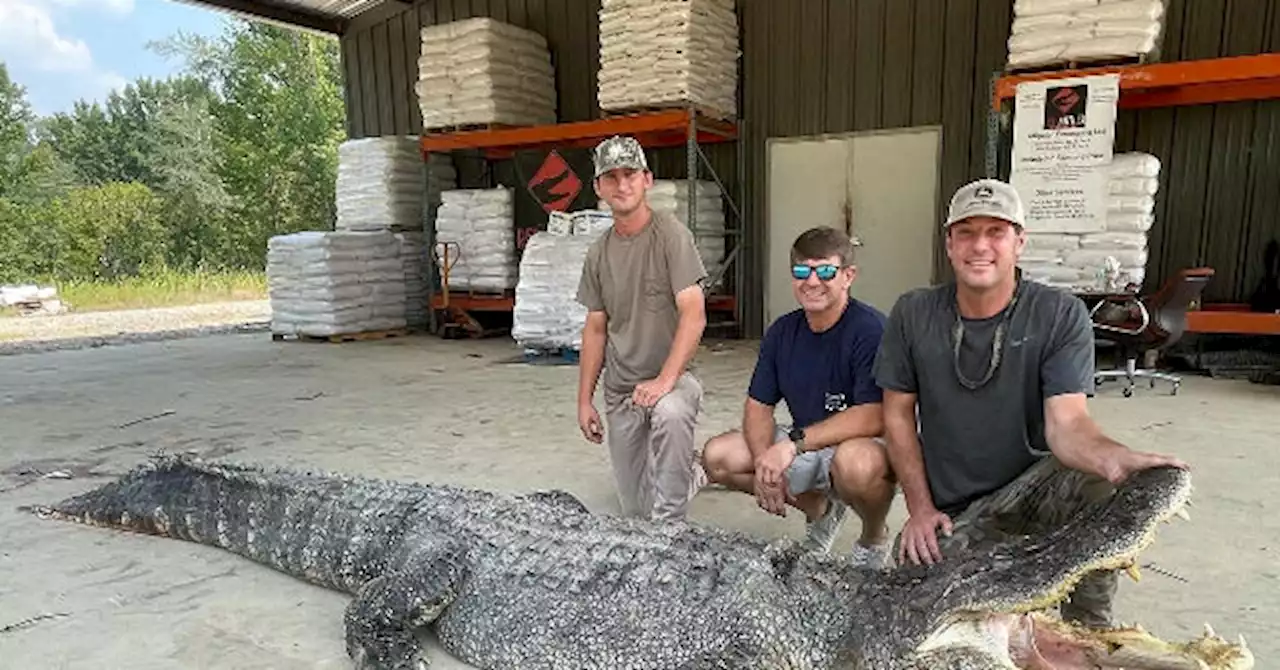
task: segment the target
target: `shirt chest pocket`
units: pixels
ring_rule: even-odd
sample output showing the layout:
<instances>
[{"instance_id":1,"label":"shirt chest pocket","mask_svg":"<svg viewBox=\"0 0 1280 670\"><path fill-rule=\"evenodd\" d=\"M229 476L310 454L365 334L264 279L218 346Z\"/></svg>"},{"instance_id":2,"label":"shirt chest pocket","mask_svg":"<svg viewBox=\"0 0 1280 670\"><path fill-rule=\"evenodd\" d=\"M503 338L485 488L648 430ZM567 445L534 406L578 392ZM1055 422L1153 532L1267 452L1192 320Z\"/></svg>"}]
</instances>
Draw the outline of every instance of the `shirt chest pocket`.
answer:
<instances>
[{"instance_id":1,"label":"shirt chest pocket","mask_svg":"<svg viewBox=\"0 0 1280 670\"><path fill-rule=\"evenodd\" d=\"M674 299L671 281L666 262L657 249L650 249L640 277L640 308L647 313L661 313L665 311L674 309Z\"/></svg>"},{"instance_id":2,"label":"shirt chest pocket","mask_svg":"<svg viewBox=\"0 0 1280 670\"><path fill-rule=\"evenodd\" d=\"M642 279L640 302L642 309L650 313L660 313L674 308L674 297L672 293L671 284L668 278L664 276L649 276Z\"/></svg>"}]
</instances>

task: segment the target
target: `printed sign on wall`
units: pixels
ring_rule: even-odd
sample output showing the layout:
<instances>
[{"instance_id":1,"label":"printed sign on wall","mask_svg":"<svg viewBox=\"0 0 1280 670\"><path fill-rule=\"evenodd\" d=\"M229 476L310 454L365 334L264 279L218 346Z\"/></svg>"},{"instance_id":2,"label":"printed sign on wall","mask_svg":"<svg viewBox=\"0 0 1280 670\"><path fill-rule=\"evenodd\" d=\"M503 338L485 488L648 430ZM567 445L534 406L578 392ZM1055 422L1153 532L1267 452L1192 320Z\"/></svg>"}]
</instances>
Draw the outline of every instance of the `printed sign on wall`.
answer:
<instances>
[{"instance_id":1,"label":"printed sign on wall","mask_svg":"<svg viewBox=\"0 0 1280 670\"><path fill-rule=\"evenodd\" d=\"M1115 131L1116 105L1119 94L1119 76L1113 74L1019 83L1016 95L1011 177L1010 182L1019 192L1026 206L1028 232L1084 233L1105 230L1108 195L1106 168L1112 161Z\"/></svg>"}]
</instances>

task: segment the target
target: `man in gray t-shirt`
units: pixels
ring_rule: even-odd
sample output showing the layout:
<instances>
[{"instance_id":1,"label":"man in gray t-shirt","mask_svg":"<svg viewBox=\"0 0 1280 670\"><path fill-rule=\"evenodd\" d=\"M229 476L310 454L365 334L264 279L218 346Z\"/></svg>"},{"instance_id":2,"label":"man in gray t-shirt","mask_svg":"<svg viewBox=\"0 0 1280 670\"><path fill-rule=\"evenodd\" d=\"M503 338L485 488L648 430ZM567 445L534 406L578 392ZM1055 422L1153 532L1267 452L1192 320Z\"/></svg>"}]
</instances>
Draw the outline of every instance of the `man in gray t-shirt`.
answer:
<instances>
[{"instance_id":1,"label":"man in gray t-shirt","mask_svg":"<svg viewBox=\"0 0 1280 670\"><path fill-rule=\"evenodd\" d=\"M1105 496L1133 472L1160 465L1186 466L1175 458L1133 451L1103 435L1089 415L1086 400L1093 393L1094 345L1091 322L1083 302L1067 292L1021 279L1015 265L1025 242L1021 199L1011 185L995 180L978 180L959 189L952 199L946 226L946 249L957 279L942 286L914 290L902 296L891 311L873 370L882 390L889 459L905 494L909 517L898 540L898 561L932 564L952 552L993 539L997 534L1043 530L1066 521L1081 505ZM1092 626L1108 626L1116 574L1107 571L1088 576L1062 607L1063 618ZM1031 477L1045 484L1035 510L1014 518L1019 527L971 527L978 510L1000 505L1000 491ZM947 538L940 542L935 532L940 526Z\"/></svg>"},{"instance_id":2,"label":"man in gray t-shirt","mask_svg":"<svg viewBox=\"0 0 1280 670\"><path fill-rule=\"evenodd\" d=\"M654 182L643 149L633 137L615 136L602 141L593 152L596 192L611 207L614 223L587 250L576 298L587 310L582 339L578 391L578 422L583 435L594 443L606 442L623 515L661 521L685 519L690 502L707 479L695 456L695 430L704 388L692 371L692 362L705 326L704 269L691 230L672 215L656 212L648 205L647 192ZM600 381L609 431L606 435L592 399Z\"/></svg>"}]
</instances>

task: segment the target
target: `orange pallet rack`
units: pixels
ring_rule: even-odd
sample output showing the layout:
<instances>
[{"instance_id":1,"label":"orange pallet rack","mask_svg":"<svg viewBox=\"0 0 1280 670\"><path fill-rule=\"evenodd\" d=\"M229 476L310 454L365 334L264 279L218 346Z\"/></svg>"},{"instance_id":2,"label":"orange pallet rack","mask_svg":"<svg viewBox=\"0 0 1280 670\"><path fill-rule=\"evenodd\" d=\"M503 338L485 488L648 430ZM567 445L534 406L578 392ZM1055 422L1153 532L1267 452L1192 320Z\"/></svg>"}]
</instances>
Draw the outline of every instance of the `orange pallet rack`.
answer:
<instances>
[{"instance_id":1,"label":"orange pallet rack","mask_svg":"<svg viewBox=\"0 0 1280 670\"><path fill-rule=\"evenodd\" d=\"M711 283L719 282L735 261L740 251L741 211L702 150L701 145L737 142L737 124L709 116L691 106L624 113L600 119L536 126L491 128L424 134L419 140L424 161L433 153L474 150L490 160L510 159L519 151L559 149L588 148L613 135L632 135L646 148L686 147L687 177L691 183L698 178L700 167L705 169L719 186L738 225L724 232L737 238ZM514 308L514 298L510 293L487 295L468 292L436 291L433 282L427 282L432 331L437 331L436 312L443 312L449 323L474 335L483 334L471 312L511 312ZM708 311L733 314L730 320L715 324L719 326L735 326L741 321L737 295L709 294ZM687 224L697 233L696 202L692 187L687 205ZM437 276L437 260L434 253L428 255L430 276ZM432 235L431 248L436 246Z\"/></svg>"},{"instance_id":2,"label":"orange pallet rack","mask_svg":"<svg viewBox=\"0 0 1280 670\"><path fill-rule=\"evenodd\" d=\"M1018 83L1106 74L1118 74L1120 94L1117 108L1132 109L1195 105L1280 98L1280 53L1141 64L1119 65L993 76L991 87L991 102L988 120L986 170L988 177L997 177L997 155L1002 126L1001 119L1007 112L1006 106L1016 95ZM1244 304L1206 304L1189 314L1187 332L1280 335L1280 314L1250 312Z\"/></svg>"}]
</instances>

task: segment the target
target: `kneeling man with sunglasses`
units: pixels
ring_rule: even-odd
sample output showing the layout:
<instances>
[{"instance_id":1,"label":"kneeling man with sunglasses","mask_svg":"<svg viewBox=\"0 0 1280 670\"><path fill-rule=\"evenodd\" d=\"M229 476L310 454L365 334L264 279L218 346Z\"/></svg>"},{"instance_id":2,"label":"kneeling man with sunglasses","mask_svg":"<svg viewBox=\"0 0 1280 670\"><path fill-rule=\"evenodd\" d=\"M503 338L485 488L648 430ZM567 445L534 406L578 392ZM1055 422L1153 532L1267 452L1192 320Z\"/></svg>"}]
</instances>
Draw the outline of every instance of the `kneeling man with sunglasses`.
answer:
<instances>
[{"instance_id":1,"label":"kneeling man with sunglasses","mask_svg":"<svg viewBox=\"0 0 1280 670\"><path fill-rule=\"evenodd\" d=\"M862 536L853 548L852 562L881 567L888 554L886 518L893 500L895 485L882 441L881 392L873 377L873 363L884 331L885 315L850 296L849 289L855 278L854 249L847 233L821 226L802 233L792 245L792 289L801 308L777 318L765 334L745 402L743 428L712 438L704 448L703 464L711 481L754 495L762 509L785 517L787 504L805 512L807 523L806 543L811 551L829 552L850 505L862 520ZM794 426L778 426L774 416L775 405L785 399Z\"/></svg>"}]
</instances>

